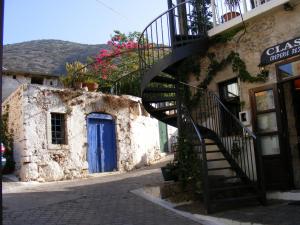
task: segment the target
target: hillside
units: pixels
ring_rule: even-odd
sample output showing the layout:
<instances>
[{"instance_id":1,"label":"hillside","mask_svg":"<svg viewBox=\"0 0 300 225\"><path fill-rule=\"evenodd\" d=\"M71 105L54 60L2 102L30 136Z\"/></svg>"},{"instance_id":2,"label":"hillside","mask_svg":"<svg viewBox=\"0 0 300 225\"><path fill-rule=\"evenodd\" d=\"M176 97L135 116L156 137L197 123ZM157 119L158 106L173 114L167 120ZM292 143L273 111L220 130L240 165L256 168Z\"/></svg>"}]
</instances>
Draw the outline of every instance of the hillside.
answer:
<instances>
[{"instance_id":1,"label":"hillside","mask_svg":"<svg viewBox=\"0 0 300 225\"><path fill-rule=\"evenodd\" d=\"M5 45L3 51L3 65L6 69L16 71L33 72L37 73L58 75L65 74L65 66L66 62L72 62L78 60L82 62L86 62L87 57L92 57L96 55L101 49L106 49L109 47L105 44L93 45L81 44L72 42L57 40L36 40L14 44Z\"/></svg>"}]
</instances>

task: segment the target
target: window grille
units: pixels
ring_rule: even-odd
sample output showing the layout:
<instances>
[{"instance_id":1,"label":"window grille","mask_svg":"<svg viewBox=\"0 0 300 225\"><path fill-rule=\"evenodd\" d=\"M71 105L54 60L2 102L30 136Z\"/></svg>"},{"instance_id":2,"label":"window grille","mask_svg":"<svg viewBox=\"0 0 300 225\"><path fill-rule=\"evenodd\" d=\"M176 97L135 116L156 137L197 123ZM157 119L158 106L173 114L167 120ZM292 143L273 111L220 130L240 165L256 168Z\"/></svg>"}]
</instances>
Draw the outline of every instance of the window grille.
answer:
<instances>
[{"instance_id":1,"label":"window grille","mask_svg":"<svg viewBox=\"0 0 300 225\"><path fill-rule=\"evenodd\" d=\"M51 113L51 130L52 140L52 144L66 144L65 133L65 114L57 113Z\"/></svg>"}]
</instances>

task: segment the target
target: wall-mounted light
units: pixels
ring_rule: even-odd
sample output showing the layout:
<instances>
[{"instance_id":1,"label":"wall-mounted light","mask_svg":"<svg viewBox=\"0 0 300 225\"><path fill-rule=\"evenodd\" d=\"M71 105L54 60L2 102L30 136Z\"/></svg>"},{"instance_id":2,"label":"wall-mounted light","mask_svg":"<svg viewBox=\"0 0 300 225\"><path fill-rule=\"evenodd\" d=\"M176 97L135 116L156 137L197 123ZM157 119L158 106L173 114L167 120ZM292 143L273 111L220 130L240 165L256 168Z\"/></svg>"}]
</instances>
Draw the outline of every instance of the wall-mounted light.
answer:
<instances>
[{"instance_id":1,"label":"wall-mounted light","mask_svg":"<svg viewBox=\"0 0 300 225\"><path fill-rule=\"evenodd\" d=\"M266 71L265 66L260 65L259 68L260 73L264 73Z\"/></svg>"}]
</instances>

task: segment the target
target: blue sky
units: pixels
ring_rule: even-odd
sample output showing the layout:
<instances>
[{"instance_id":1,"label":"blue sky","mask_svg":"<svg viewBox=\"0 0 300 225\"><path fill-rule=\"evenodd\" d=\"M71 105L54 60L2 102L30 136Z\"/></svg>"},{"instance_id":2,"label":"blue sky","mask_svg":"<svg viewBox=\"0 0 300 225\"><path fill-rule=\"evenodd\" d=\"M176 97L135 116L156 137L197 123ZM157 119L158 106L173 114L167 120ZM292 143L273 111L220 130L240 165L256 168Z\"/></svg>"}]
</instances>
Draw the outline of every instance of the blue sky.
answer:
<instances>
[{"instance_id":1,"label":"blue sky","mask_svg":"<svg viewBox=\"0 0 300 225\"><path fill-rule=\"evenodd\" d=\"M167 0L5 0L4 35L4 44L9 44L40 39L56 39L88 44L99 44L107 42L114 30L119 30L123 32L136 31L142 31L145 26L153 19L161 13L167 10Z\"/></svg>"}]
</instances>

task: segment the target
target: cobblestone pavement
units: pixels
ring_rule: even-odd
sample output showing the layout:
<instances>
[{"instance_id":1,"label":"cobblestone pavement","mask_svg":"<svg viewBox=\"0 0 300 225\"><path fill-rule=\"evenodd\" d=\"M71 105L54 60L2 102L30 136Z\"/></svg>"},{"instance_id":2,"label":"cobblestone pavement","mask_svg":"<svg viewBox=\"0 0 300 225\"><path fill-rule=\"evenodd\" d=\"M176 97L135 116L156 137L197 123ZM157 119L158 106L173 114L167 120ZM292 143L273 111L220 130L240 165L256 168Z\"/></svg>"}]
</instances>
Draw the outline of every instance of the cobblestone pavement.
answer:
<instances>
[{"instance_id":1,"label":"cobblestone pavement","mask_svg":"<svg viewBox=\"0 0 300 225\"><path fill-rule=\"evenodd\" d=\"M130 191L146 185L154 185L162 181L159 168L158 169L141 170L124 174L107 175L78 180L39 184L28 184L14 188L12 187L13 183L3 183L3 224L6 225L55 225L92 225L96 224L103 225L189 225L197 225L198 223L183 217L173 212L152 203L131 193Z\"/></svg>"},{"instance_id":2,"label":"cobblestone pavement","mask_svg":"<svg viewBox=\"0 0 300 225\"><path fill-rule=\"evenodd\" d=\"M225 219L226 222L233 220L234 221L239 221L239 224L243 225L247 225L252 224L257 225L261 224L266 225L300 225L300 202L296 201L292 202L293 201L280 201L268 200L268 205L266 206L246 207L235 210L231 210L219 213L214 214L216 217Z\"/></svg>"}]
</instances>

